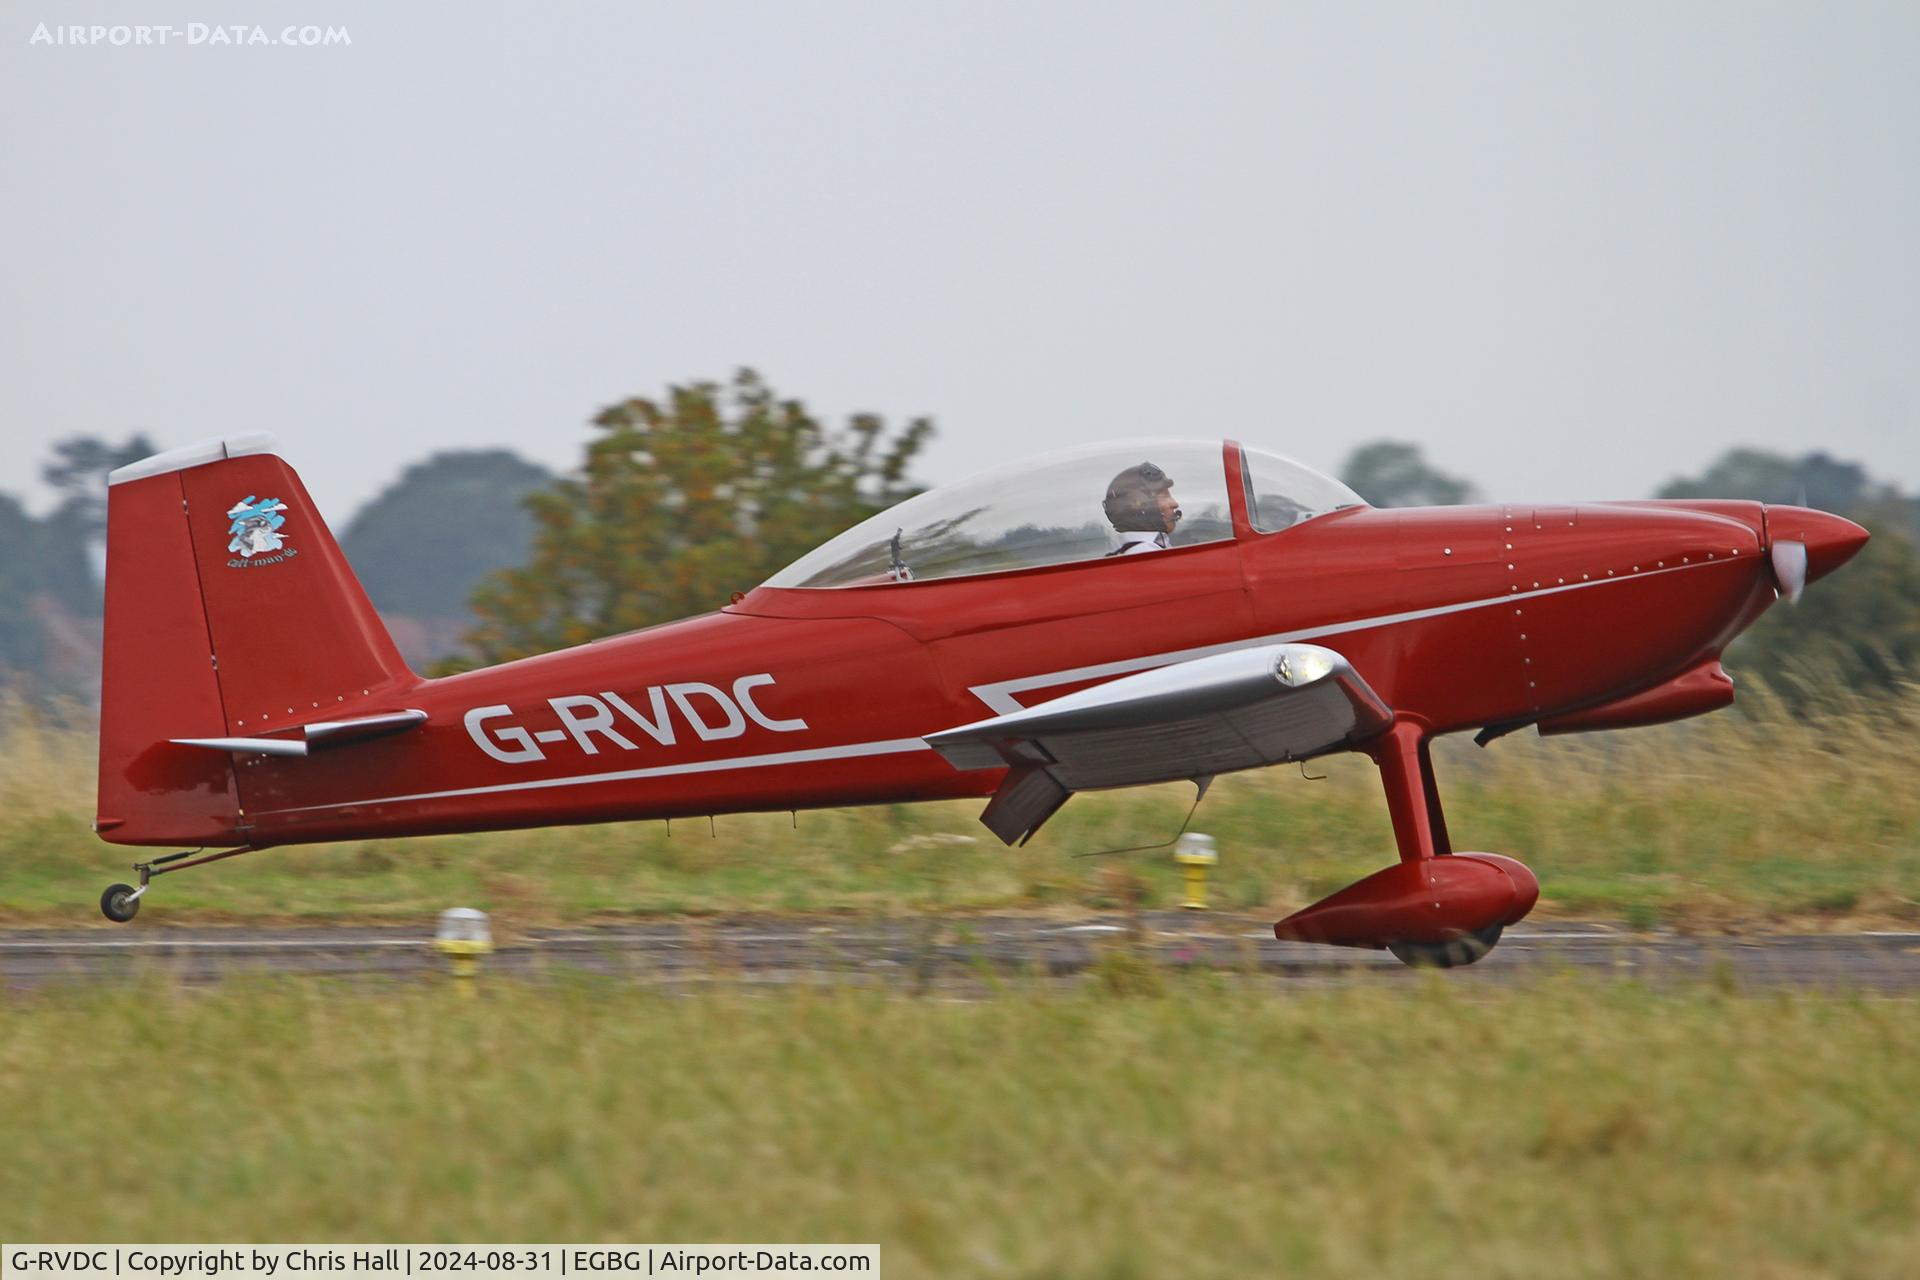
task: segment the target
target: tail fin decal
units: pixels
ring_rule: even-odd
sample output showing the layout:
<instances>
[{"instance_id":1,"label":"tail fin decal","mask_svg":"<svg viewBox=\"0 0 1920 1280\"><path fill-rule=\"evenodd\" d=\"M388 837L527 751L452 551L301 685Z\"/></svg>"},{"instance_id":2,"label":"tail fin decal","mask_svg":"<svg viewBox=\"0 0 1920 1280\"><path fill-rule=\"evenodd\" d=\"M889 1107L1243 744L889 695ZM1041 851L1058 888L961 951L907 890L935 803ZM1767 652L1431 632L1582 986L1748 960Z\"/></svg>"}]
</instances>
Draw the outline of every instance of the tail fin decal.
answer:
<instances>
[{"instance_id":1,"label":"tail fin decal","mask_svg":"<svg viewBox=\"0 0 1920 1280\"><path fill-rule=\"evenodd\" d=\"M231 730L254 734L322 713L359 711L375 693L414 680L297 475L277 456L257 453L183 471L182 484L205 610Z\"/></svg>"},{"instance_id":2,"label":"tail fin decal","mask_svg":"<svg viewBox=\"0 0 1920 1280\"><path fill-rule=\"evenodd\" d=\"M106 631L103 659L100 811L104 836L129 843L229 839L246 828L229 758L169 742L176 738L258 737L301 721L362 716L419 679L409 671L297 475L258 436L173 451L124 468L110 477ZM150 766L144 783L128 771L140 759ZM224 822L226 830L208 831L208 822ZM174 829L190 817L192 830Z\"/></svg>"}]
</instances>

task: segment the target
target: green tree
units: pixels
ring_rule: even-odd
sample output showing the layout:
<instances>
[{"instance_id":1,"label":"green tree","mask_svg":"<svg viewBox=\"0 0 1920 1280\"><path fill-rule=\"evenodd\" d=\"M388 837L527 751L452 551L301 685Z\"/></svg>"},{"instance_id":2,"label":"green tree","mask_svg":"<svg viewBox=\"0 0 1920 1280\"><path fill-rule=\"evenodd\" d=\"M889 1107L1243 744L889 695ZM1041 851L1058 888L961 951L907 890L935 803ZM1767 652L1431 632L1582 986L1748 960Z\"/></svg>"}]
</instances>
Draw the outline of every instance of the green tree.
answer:
<instances>
[{"instance_id":1,"label":"green tree","mask_svg":"<svg viewBox=\"0 0 1920 1280\"><path fill-rule=\"evenodd\" d=\"M42 466L42 477L58 496L57 506L41 521L45 536L41 542L45 587L69 612L98 615L103 609L108 472L153 454L157 447L146 435L137 432L118 444L90 435L68 437L53 444L51 459Z\"/></svg>"},{"instance_id":2,"label":"green tree","mask_svg":"<svg viewBox=\"0 0 1920 1280\"><path fill-rule=\"evenodd\" d=\"M1398 507L1451 505L1479 501L1478 490L1469 482L1441 471L1427 463L1418 444L1381 439L1361 445L1350 454L1341 471L1341 479L1371 505L1378 507Z\"/></svg>"},{"instance_id":3,"label":"green tree","mask_svg":"<svg viewBox=\"0 0 1920 1280\"><path fill-rule=\"evenodd\" d=\"M1844 568L1809 587L1798 605L1777 604L1729 648L1726 664L1736 676L1745 669L1763 677L1797 701L1823 692L1836 678L1846 688L1866 690L1891 687L1920 673L1920 553L1901 530L1867 522L1874 539Z\"/></svg>"},{"instance_id":4,"label":"green tree","mask_svg":"<svg viewBox=\"0 0 1920 1280\"><path fill-rule=\"evenodd\" d=\"M535 523L523 499L553 482L553 474L508 450L443 451L413 465L358 512L341 535L341 545L375 605L384 612L427 617L465 616L473 590L490 574L525 563L533 550Z\"/></svg>"},{"instance_id":5,"label":"green tree","mask_svg":"<svg viewBox=\"0 0 1920 1280\"><path fill-rule=\"evenodd\" d=\"M1861 464L1840 461L1818 451L1795 458L1756 449L1736 448L1723 453L1698 478L1677 478L1668 482L1655 496L1663 498L1743 498L1772 504L1801 505L1849 516L1874 528L1898 530L1920 543L1920 500L1901 494L1895 486L1875 480Z\"/></svg>"},{"instance_id":6,"label":"green tree","mask_svg":"<svg viewBox=\"0 0 1920 1280\"><path fill-rule=\"evenodd\" d=\"M1721 455L1698 477L1671 480L1657 495L1664 498L1738 498L1785 505L1804 505L1853 518L1874 534L1867 546L1838 572L1811 586L1798 606L1777 605L1728 649L1726 664L1735 675L1752 671L1802 703L1835 680L1856 690L1887 687L1920 674L1920 555L1914 540L1919 502L1871 476L1865 467L1817 451L1796 458L1743 447Z\"/></svg>"},{"instance_id":7,"label":"green tree","mask_svg":"<svg viewBox=\"0 0 1920 1280\"><path fill-rule=\"evenodd\" d=\"M750 588L828 537L915 492L906 471L934 429L929 419L915 419L893 434L878 415L855 415L841 431L826 430L797 400L782 400L755 372L743 369L725 386L708 381L672 387L664 403L636 396L599 412L582 471L526 498L538 528L531 562L488 578L472 597L480 621L467 640L479 661L499 662L710 610L724 605L734 591Z\"/></svg>"},{"instance_id":8,"label":"green tree","mask_svg":"<svg viewBox=\"0 0 1920 1280\"><path fill-rule=\"evenodd\" d=\"M1735 447L1720 456L1697 479L1678 478L1667 483L1656 496L1664 498L1745 498L1774 504L1803 505L1839 514L1855 510L1885 487L1874 483L1861 465L1838 461L1819 451L1796 459L1761 450Z\"/></svg>"},{"instance_id":9,"label":"green tree","mask_svg":"<svg viewBox=\"0 0 1920 1280\"><path fill-rule=\"evenodd\" d=\"M154 452L152 442L137 434L117 445L93 436L70 437L55 443L41 473L59 499L49 514L36 520L11 496L0 494L0 637L0 684L29 690L75 692L89 683L97 666L97 636L102 606L106 508L106 475L111 469Z\"/></svg>"},{"instance_id":10,"label":"green tree","mask_svg":"<svg viewBox=\"0 0 1920 1280\"><path fill-rule=\"evenodd\" d=\"M72 436L55 443L40 474L56 493L57 504L46 516L35 520L12 496L0 494L0 636L0 685L39 690L71 691L91 678L77 674L97 666L90 638L97 633L102 606L107 472L153 452L154 444L141 434L117 444L92 436Z\"/></svg>"},{"instance_id":11,"label":"green tree","mask_svg":"<svg viewBox=\"0 0 1920 1280\"><path fill-rule=\"evenodd\" d=\"M143 433L136 433L117 445L94 436L74 436L56 442L52 447L53 458L42 466L42 478L61 498L55 513L56 518L70 518L103 528L105 523L107 475L114 469L146 457L157 451L153 442Z\"/></svg>"},{"instance_id":12,"label":"green tree","mask_svg":"<svg viewBox=\"0 0 1920 1280\"><path fill-rule=\"evenodd\" d=\"M0 493L0 547L6 548L6 554L0 557L0 686L14 682L21 674L37 672L46 657L46 639L41 624L34 615L33 597L44 589L47 567L46 528L32 518L12 496Z\"/></svg>"}]
</instances>

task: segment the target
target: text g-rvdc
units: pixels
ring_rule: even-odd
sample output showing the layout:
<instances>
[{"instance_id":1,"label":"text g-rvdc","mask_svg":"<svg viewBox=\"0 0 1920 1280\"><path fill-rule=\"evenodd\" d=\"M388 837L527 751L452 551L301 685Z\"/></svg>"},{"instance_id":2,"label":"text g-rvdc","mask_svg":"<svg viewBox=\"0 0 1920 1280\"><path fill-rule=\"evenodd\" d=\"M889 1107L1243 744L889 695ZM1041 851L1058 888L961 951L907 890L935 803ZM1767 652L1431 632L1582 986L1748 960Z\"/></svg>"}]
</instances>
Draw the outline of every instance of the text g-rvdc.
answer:
<instances>
[{"instance_id":1,"label":"text g-rvdc","mask_svg":"<svg viewBox=\"0 0 1920 1280\"><path fill-rule=\"evenodd\" d=\"M776 683L772 675L764 672L743 676L733 681L730 692L707 682L691 681L648 687L644 692L645 710L636 707L625 697L612 691L555 697L546 700L563 727L530 731L519 723L497 723L515 716L507 703L476 707L464 713L464 725L476 745L490 757L508 764L529 763L547 758L541 744L572 740L588 755L598 754L601 742L622 750L635 750L636 744L622 729L637 730L663 747L676 745L675 712L702 742L743 736L749 723L774 732L798 732L809 727L803 718L775 719L755 704L754 689Z\"/></svg>"}]
</instances>

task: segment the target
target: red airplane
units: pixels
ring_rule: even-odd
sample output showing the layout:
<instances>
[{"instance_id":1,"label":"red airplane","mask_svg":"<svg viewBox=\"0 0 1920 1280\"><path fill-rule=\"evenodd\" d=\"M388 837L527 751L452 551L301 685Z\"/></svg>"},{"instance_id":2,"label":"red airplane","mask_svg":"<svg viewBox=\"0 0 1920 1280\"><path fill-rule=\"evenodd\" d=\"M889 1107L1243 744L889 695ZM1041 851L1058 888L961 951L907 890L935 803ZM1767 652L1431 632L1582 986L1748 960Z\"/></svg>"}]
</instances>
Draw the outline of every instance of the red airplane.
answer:
<instances>
[{"instance_id":1,"label":"red airplane","mask_svg":"<svg viewBox=\"0 0 1920 1280\"><path fill-rule=\"evenodd\" d=\"M152 877L273 845L990 795L982 822L1006 843L1025 842L1076 791L1188 780L1351 749L1379 765L1400 861L1278 922L1278 937L1391 950L1409 963L1457 964L1479 959L1537 900L1537 879L1515 858L1452 848L1428 750L1434 736L1474 729L1484 742L1527 725L1549 734L1650 725L1718 709L1734 697L1719 655L1769 604L1844 564L1869 536L1852 522L1814 510L1735 500L1373 510L1342 484L1276 455L1229 442L1148 441L1067 452L931 490L849 529L718 612L447 678L423 679L406 666L300 481L264 438L250 435L166 452L112 474L97 833L119 845L196 847L136 865L140 886L112 885L101 899L110 920L131 920Z\"/></svg>"}]
</instances>

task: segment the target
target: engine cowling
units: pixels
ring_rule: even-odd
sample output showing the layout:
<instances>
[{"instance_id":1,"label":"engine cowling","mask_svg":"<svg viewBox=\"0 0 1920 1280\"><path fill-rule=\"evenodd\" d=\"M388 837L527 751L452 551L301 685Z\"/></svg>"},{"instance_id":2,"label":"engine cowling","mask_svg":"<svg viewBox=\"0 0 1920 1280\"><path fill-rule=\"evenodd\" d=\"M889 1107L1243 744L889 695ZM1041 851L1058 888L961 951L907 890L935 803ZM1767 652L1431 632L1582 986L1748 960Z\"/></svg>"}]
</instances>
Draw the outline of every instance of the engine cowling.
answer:
<instances>
[{"instance_id":1,"label":"engine cowling","mask_svg":"<svg viewBox=\"0 0 1920 1280\"><path fill-rule=\"evenodd\" d=\"M1543 736L1596 730L1636 728L1688 718L1724 708L1734 701L1734 684L1715 657L1658 686L1603 705L1540 721L1537 730Z\"/></svg>"}]
</instances>

